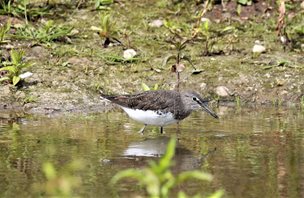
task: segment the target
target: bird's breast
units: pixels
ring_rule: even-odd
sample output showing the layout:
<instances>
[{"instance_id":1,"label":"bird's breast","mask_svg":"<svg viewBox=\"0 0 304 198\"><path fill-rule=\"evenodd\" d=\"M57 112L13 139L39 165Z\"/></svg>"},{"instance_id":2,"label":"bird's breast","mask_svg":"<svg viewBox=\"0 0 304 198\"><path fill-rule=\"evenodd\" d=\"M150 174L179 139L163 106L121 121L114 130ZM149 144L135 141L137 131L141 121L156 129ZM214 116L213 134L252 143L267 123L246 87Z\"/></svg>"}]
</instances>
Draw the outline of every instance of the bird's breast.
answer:
<instances>
[{"instance_id":1,"label":"bird's breast","mask_svg":"<svg viewBox=\"0 0 304 198\"><path fill-rule=\"evenodd\" d=\"M173 114L174 113L168 112L164 112L160 110L155 111L153 110L147 110L133 109L125 107L121 107L128 115L131 118L139 122L149 125L164 126L170 124L175 123L178 121Z\"/></svg>"}]
</instances>

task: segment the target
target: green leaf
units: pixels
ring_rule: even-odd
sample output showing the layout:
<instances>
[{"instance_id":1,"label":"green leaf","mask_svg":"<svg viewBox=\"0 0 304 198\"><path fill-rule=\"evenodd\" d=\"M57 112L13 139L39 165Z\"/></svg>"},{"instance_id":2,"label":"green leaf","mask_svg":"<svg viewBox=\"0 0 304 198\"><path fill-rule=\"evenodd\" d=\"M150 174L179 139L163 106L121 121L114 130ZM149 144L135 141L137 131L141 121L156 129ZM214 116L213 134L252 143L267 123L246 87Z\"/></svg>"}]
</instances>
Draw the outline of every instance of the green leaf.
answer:
<instances>
[{"instance_id":1,"label":"green leaf","mask_svg":"<svg viewBox=\"0 0 304 198\"><path fill-rule=\"evenodd\" d=\"M4 25L1 27L0 28L0 42L3 42L5 38L7 33L10 29L11 25L11 20L7 20L9 21Z\"/></svg>"},{"instance_id":2,"label":"green leaf","mask_svg":"<svg viewBox=\"0 0 304 198\"><path fill-rule=\"evenodd\" d=\"M0 82L1 82L11 79L8 77L2 77L1 79L0 77Z\"/></svg>"},{"instance_id":3,"label":"green leaf","mask_svg":"<svg viewBox=\"0 0 304 198\"><path fill-rule=\"evenodd\" d=\"M184 192L180 191L178 193L178 198L187 198L187 196Z\"/></svg>"},{"instance_id":4,"label":"green leaf","mask_svg":"<svg viewBox=\"0 0 304 198\"><path fill-rule=\"evenodd\" d=\"M251 5L251 0L238 0L237 2L242 5Z\"/></svg>"},{"instance_id":5,"label":"green leaf","mask_svg":"<svg viewBox=\"0 0 304 198\"><path fill-rule=\"evenodd\" d=\"M202 172L202 171L195 170L193 171L187 171L183 172L178 175L177 182L180 183L190 179L196 179L206 181L211 181L212 179L212 175L207 173Z\"/></svg>"},{"instance_id":6,"label":"green leaf","mask_svg":"<svg viewBox=\"0 0 304 198\"><path fill-rule=\"evenodd\" d=\"M111 180L110 183L112 185L116 184L117 182L125 178L132 178L136 179L141 182L142 182L145 177L146 177L141 170L131 169L127 169L119 172L115 175L114 176Z\"/></svg>"},{"instance_id":7,"label":"green leaf","mask_svg":"<svg viewBox=\"0 0 304 198\"><path fill-rule=\"evenodd\" d=\"M215 192L207 197L208 198L221 198L224 194L224 190L219 190Z\"/></svg>"},{"instance_id":8,"label":"green leaf","mask_svg":"<svg viewBox=\"0 0 304 198\"><path fill-rule=\"evenodd\" d=\"M164 26L169 29L173 27L173 25L172 21L164 20Z\"/></svg>"},{"instance_id":9,"label":"green leaf","mask_svg":"<svg viewBox=\"0 0 304 198\"><path fill-rule=\"evenodd\" d=\"M20 129L20 125L17 123L13 123L12 128L13 131L19 131Z\"/></svg>"},{"instance_id":10,"label":"green leaf","mask_svg":"<svg viewBox=\"0 0 304 198\"><path fill-rule=\"evenodd\" d=\"M149 91L150 89L150 87L144 83L141 84L143 90L145 91Z\"/></svg>"},{"instance_id":11,"label":"green leaf","mask_svg":"<svg viewBox=\"0 0 304 198\"><path fill-rule=\"evenodd\" d=\"M241 4L237 5L237 14L240 16L242 10L242 6L240 5Z\"/></svg>"},{"instance_id":12,"label":"green leaf","mask_svg":"<svg viewBox=\"0 0 304 198\"><path fill-rule=\"evenodd\" d=\"M195 71L196 69L192 62L190 57L188 56L183 55L181 58L182 60L186 60L193 68Z\"/></svg>"},{"instance_id":13,"label":"green leaf","mask_svg":"<svg viewBox=\"0 0 304 198\"><path fill-rule=\"evenodd\" d=\"M17 85L21 78L18 76L14 76L12 80L13 82L14 87L16 85Z\"/></svg>"},{"instance_id":14,"label":"green leaf","mask_svg":"<svg viewBox=\"0 0 304 198\"><path fill-rule=\"evenodd\" d=\"M209 20L206 20L204 23L204 29L207 31L209 31L209 22L210 24Z\"/></svg>"},{"instance_id":15,"label":"green leaf","mask_svg":"<svg viewBox=\"0 0 304 198\"><path fill-rule=\"evenodd\" d=\"M153 88L153 90L158 90L159 85L156 83Z\"/></svg>"},{"instance_id":16,"label":"green leaf","mask_svg":"<svg viewBox=\"0 0 304 198\"><path fill-rule=\"evenodd\" d=\"M112 24L111 21L112 16L111 14L107 14L102 16L101 17L101 28L104 35L103 36L111 34L113 31L110 30L113 28L112 26L114 26L113 22Z\"/></svg>"},{"instance_id":17,"label":"green leaf","mask_svg":"<svg viewBox=\"0 0 304 198\"><path fill-rule=\"evenodd\" d=\"M11 58L13 64L16 65L20 64L22 62L22 58L24 55L24 51L20 50L19 51L15 50L11 50L10 54Z\"/></svg>"},{"instance_id":18,"label":"green leaf","mask_svg":"<svg viewBox=\"0 0 304 198\"><path fill-rule=\"evenodd\" d=\"M103 5L109 5L115 2L113 1L115 0L99 0L102 6Z\"/></svg>"},{"instance_id":19,"label":"green leaf","mask_svg":"<svg viewBox=\"0 0 304 198\"><path fill-rule=\"evenodd\" d=\"M100 4L100 1L98 0L95 1L95 6L94 7L95 9L99 8Z\"/></svg>"},{"instance_id":20,"label":"green leaf","mask_svg":"<svg viewBox=\"0 0 304 198\"><path fill-rule=\"evenodd\" d=\"M172 55L170 55L166 57L163 62L163 66L165 66L171 59L175 59L176 61L177 57L178 56Z\"/></svg>"},{"instance_id":21,"label":"green leaf","mask_svg":"<svg viewBox=\"0 0 304 198\"><path fill-rule=\"evenodd\" d=\"M171 138L168 144L167 149L165 155L161 158L159 163L160 167L160 168L162 171L168 168L169 168L172 163L172 161L171 163L173 157L175 153L176 139L177 138Z\"/></svg>"},{"instance_id":22,"label":"green leaf","mask_svg":"<svg viewBox=\"0 0 304 198\"><path fill-rule=\"evenodd\" d=\"M14 66L8 66L0 68L0 71L8 71L9 73L16 74L17 72L17 68Z\"/></svg>"},{"instance_id":23,"label":"green leaf","mask_svg":"<svg viewBox=\"0 0 304 198\"><path fill-rule=\"evenodd\" d=\"M145 168L143 174L141 184L143 184L146 188L146 190L150 196L151 197L159 197L160 193L161 181L158 175L154 173L151 169L147 168Z\"/></svg>"},{"instance_id":24,"label":"green leaf","mask_svg":"<svg viewBox=\"0 0 304 198\"><path fill-rule=\"evenodd\" d=\"M56 171L54 167L50 162L47 162L43 164L43 171L45 175L48 180L54 179L56 176Z\"/></svg>"},{"instance_id":25,"label":"green leaf","mask_svg":"<svg viewBox=\"0 0 304 198\"><path fill-rule=\"evenodd\" d=\"M234 27L232 26L228 26L221 30L222 33L233 31L237 28Z\"/></svg>"}]
</instances>

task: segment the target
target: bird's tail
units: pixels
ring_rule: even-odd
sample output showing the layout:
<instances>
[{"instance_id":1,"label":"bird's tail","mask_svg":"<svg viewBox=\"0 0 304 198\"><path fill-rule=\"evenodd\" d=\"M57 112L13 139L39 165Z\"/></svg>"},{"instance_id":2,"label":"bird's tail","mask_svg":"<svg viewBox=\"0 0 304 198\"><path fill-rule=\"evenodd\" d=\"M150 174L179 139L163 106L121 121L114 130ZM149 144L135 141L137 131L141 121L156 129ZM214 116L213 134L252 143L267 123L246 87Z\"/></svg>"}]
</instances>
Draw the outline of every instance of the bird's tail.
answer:
<instances>
[{"instance_id":1,"label":"bird's tail","mask_svg":"<svg viewBox=\"0 0 304 198\"><path fill-rule=\"evenodd\" d=\"M98 92L100 93L100 99L104 100L102 99L110 100L110 102L112 98L113 100L114 96L108 95L101 92L103 91Z\"/></svg>"}]
</instances>

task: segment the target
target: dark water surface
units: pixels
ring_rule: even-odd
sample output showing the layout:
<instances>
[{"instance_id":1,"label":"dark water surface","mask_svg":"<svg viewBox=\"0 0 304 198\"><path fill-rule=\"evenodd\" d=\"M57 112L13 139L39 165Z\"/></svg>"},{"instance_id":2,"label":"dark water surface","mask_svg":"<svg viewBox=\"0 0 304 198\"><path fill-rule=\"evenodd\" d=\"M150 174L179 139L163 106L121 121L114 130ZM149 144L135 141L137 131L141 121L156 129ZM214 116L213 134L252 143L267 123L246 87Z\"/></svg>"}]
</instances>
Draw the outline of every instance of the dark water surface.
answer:
<instances>
[{"instance_id":1,"label":"dark water surface","mask_svg":"<svg viewBox=\"0 0 304 198\"><path fill-rule=\"evenodd\" d=\"M7 119L8 115L0 114L4 118L0 119L0 197L36 197L45 194L41 192L48 180L42 170L43 163L50 162L56 168L58 178L62 173L67 178L73 176L79 180L72 194L79 197L133 197L138 194L142 195L142 190L132 182L121 182L114 191L109 185L109 181L116 172L128 168L144 167L150 159L156 160L164 153L169 137L178 136L178 146L176 152L175 165L172 170L176 173L186 170L198 169L211 173L214 177L213 182L198 182L179 187L176 191L181 190L191 193L196 192L209 193L221 188L225 190L225 197L304 197L304 112L299 110L271 109L242 109L238 110L221 107L218 111L221 118L217 120L201 112L194 113L178 125L172 125L165 128L165 134L160 134L157 127L147 127L144 136L137 133L143 125L131 121L123 112L113 112L96 114L88 116L63 116L59 118L31 117L16 119ZM82 168L73 168L72 164L77 161L83 164ZM51 186L56 186L55 182L49 182Z\"/></svg>"}]
</instances>

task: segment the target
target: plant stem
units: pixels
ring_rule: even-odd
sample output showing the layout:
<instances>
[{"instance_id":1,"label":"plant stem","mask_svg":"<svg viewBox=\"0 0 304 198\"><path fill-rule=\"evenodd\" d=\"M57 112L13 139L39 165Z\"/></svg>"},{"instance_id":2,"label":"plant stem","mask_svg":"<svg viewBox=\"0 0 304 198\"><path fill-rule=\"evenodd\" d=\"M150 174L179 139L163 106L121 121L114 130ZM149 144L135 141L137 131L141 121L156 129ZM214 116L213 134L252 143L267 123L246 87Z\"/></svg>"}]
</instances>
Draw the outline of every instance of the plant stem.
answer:
<instances>
[{"instance_id":1,"label":"plant stem","mask_svg":"<svg viewBox=\"0 0 304 198\"><path fill-rule=\"evenodd\" d=\"M177 91L179 91L180 77L180 72L177 71L176 74L177 72Z\"/></svg>"}]
</instances>

